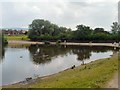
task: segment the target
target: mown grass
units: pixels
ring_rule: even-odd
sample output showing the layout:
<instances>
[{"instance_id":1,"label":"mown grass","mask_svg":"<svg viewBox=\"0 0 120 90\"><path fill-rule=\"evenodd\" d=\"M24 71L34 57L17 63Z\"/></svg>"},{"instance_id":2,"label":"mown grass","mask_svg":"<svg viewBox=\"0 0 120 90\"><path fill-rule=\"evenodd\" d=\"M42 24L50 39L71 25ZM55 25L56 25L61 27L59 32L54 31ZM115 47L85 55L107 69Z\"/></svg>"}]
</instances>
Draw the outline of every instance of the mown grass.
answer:
<instances>
[{"instance_id":1,"label":"mown grass","mask_svg":"<svg viewBox=\"0 0 120 90\"><path fill-rule=\"evenodd\" d=\"M28 36L26 35L18 35L10 36L6 35L4 36L8 39L6 40L29 40Z\"/></svg>"},{"instance_id":2,"label":"mown grass","mask_svg":"<svg viewBox=\"0 0 120 90\"><path fill-rule=\"evenodd\" d=\"M118 70L118 56L114 56L110 58L97 60L88 64L79 66L74 69L69 69L61 72L54 75L48 76L49 77L39 78L37 79L36 82L31 83L27 85L21 85L17 84L8 86L6 87L19 88L17 87L32 88L100 88L105 87L105 86L110 80L113 76Z\"/></svg>"}]
</instances>

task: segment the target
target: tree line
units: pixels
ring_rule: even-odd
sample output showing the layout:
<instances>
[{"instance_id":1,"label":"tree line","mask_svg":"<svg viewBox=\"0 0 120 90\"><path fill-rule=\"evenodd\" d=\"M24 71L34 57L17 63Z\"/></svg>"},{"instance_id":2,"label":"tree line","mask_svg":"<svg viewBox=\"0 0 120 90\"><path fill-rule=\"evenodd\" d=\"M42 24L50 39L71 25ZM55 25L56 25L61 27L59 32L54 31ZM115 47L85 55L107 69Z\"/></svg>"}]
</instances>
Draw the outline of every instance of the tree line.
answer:
<instances>
[{"instance_id":1,"label":"tree line","mask_svg":"<svg viewBox=\"0 0 120 90\"><path fill-rule=\"evenodd\" d=\"M30 40L37 41L45 41L43 40L52 41L60 40L63 41L65 40L70 41L75 41L88 42L92 41L90 42L110 42L114 41L118 42L120 38L120 24L119 26L118 22L113 22L113 25L111 27L111 31L109 32L104 30L104 28L98 28L92 29L91 27L84 25L78 25L76 26L76 30L72 30L71 28L62 27L52 23L50 21L42 19L36 19L34 20L33 20L32 24L29 25L29 29L28 38L29 36Z\"/></svg>"}]
</instances>

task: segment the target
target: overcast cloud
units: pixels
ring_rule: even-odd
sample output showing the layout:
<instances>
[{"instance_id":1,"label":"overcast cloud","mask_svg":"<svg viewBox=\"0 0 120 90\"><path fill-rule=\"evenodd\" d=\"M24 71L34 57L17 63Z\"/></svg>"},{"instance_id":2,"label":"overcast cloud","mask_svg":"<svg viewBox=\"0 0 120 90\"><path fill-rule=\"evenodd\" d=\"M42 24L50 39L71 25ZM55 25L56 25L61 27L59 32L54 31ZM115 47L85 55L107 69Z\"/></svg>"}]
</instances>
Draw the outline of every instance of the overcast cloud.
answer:
<instances>
[{"instance_id":1,"label":"overcast cloud","mask_svg":"<svg viewBox=\"0 0 120 90\"><path fill-rule=\"evenodd\" d=\"M8 0L1 0L0 11L0 20L2 20L2 24L0 27L12 28L13 27L28 27L29 24L32 23L32 20L37 19L43 19L48 20L60 26L71 27L69 28L75 29L76 25L81 24L87 25L92 27L93 28L98 27L102 27L106 29L106 30L110 30L110 25L111 27L112 22L117 21L118 16L116 15L118 14L117 9L117 4L119 0L39 0L39 3L38 0L34 0L34 2L31 0L12 0L14 1Z\"/></svg>"}]
</instances>

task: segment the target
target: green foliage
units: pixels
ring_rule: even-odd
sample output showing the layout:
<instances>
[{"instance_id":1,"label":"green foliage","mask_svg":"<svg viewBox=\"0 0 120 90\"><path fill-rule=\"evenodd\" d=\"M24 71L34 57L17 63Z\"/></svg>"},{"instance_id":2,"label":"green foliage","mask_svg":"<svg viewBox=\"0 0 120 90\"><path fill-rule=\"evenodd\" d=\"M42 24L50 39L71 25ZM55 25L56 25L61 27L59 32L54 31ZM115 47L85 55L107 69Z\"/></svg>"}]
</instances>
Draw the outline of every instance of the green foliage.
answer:
<instances>
[{"instance_id":1,"label":"green foliage","mask_svg":"<svg viewBox=\"0 0 120 90\"><path fill-rule=\"evenodd\" d=\"M116 40L114 39L120 40L120 24L117 23L119 22L113 22L113 25L110 27L112 27L111 32L112 30L112 39L113 39Z\"/></svg>"},{"instance_id":2,"label":"green foliage","mask_svg":"<svg viewBox=\"0 0 120 90\"><path fill-rule=\"evenodd\" d=\"M75 39L81 40L85 40L89 39L90 35L92 34L92 30L89 26L81 25L77 25L77 29L74 33Z\"/></svg>"},{"instance_id":3,"label":"green foliage","mask_svg":"<svg viewBox=\"0 0 120 90\"><path fill-rule=\"evenodd\" d=\"M7 38L7 40L29 40L28 36L26 35L16 35L12 36L11 34L11 36L7 35L5 35L5 38Z\"/></svg>"},{"instance_id":4,"label":"green foliage","mask_svg":"<svg viewBox=\"0 0 120 90\"><path fill-rule=\"evenodd\" d=\"M111 40L115 41L119 41L117 40L120 39L120 25L116 22L113 23L112 29L112 33L109 32L104 30L104 28L97 28L93 29L88 26L82 25L77 25L76 28L78 28L74 31L73 32L70 28L62 27L57 26L59 25L54 24L49 21L41 19L36 19L34 20L33 20L32 24L29 25L29 31L28 36L30 39L31 40L35 41L35 40L39 41L44 40L50 40L48 41L54 40L52 41L61 40L65 40L72 41L77 40L84 41L88 40L86 41L113 41Z\"/></svg>"},{"instance_id":5,"label":"green foliage","mask_svg":"<svg viewBox=\"0 0 120 90\"><path fill-rule=\"evenodd\" d=\"M49 41L45 41L44 44L50 44L50 42Z\"/></svg>"},{"instance_id":6,"label":"green foliage","mask_svg":"<svg viewBox=\"0 0 120 90\"><path fill-rule=\"evenodd\" d=\"M109 81L112 77L114 73L114 71L115 73L118 67L118 62L117 64L118 57L116 56L117 57L113 57L110 59L106 59L98 60L94 62L90 63L86 65L83 65L78 67L73 70L67 70L57 74L58 75L54 75L42 80L42 79L35 84L29 87L38 88L99 88L104 87L105 84L106 86L107 81Z\"/></svg>"},{"instance_id":7,"label":"green foliage","mask_svg":"<svg viewBox=\"0 0 120 90\"><path fill-rule=\"evenodd\" d=\"M53 24L50 22L46 20L40 19L37 19L33 20L32 24L29 25L29 30L28 37L32 40L56 40L63 39L67 39L71 38L71 29L67 29L66 27L59 27L55 24Z\"/></svg>"},{"instance_id":8,"label":"green foliage","mask_svg":"<svg viewBox=\"0 0 120 90\"><path fill-rule=\"evenodd\" d=\"M113 34L118 34L120 31L120 24L119 26L118 22L113 22L113 25L111 27L113 28L111 30Z\"/></svg>"},{"instance_id":9,"label":"green foliage","mask_svg":"<svg viewBox=\"0 0 120 90\"><path fill-rule=\"evenodd\" d=\"M0 44L1 42L3 46L4 45L8 44L8 42L4 35L5 34L0 34Z\"/></svg>"},{"instance_id":10,"label":"green foliage","mask_svg":"<svg viewBox=\"0 0 120 90\"><path fill-rule=\"evenodd\" d=\"M57 40L56 43L56 44L60 44L61 42L61 40Z\"/></svg>"}]
</instances>

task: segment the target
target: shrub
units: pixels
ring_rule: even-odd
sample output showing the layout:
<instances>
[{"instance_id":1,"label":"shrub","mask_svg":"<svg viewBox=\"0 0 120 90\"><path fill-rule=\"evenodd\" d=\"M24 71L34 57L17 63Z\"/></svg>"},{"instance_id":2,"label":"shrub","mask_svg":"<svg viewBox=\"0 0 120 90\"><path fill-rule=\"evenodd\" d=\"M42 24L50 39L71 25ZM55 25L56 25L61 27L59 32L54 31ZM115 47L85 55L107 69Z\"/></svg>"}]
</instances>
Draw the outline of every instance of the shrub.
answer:
<instances>
[{"instance_id":1,"label":"shrub","mask_svg":"<svg viewBox=\"0 0 120 90\"><path fill-rule=\"evenodd\" d=\"M45 41L44 44L50 44L50 41Z\"/></svg>"},{"instance_id":2,"label":"shrub","mask_svg":"<svg viewBox=\"0 0 120 90\"><path fill-rule=\"evenodd\" d=\"M56 44L60 44L61 42L61 40L57 40L56 43Z\"/></svg>"}]
</instances>

